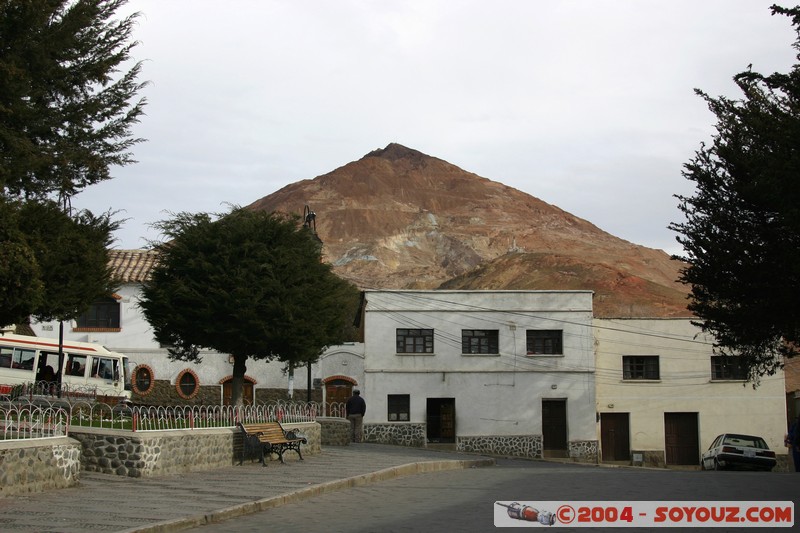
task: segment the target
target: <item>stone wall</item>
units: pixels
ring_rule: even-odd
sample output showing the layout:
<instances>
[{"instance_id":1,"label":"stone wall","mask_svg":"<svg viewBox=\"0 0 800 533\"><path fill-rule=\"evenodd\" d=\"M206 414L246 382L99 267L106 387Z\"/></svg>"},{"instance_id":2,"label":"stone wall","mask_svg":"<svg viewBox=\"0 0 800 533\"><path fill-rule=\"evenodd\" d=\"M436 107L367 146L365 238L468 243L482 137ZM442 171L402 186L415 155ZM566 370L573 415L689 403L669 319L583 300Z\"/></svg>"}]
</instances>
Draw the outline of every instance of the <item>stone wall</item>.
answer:
<instances>
[{"instance_id":1,"label":"stone wall","mask_svg":"<svg viewBox=\"0 0 800 533\"><path fill-rule=\"evenodd\" d=\"M427 442L426 435L426 425L423 423L410 423L364 424L364 442L383 444L388 444L412 447L425 447Z\"/></svg>"},{"instance_id":2,"label":"stone wall","mask_svg":"<svg viewBox=\"0 0 800 533\"><path fill-rule=\"evenodd\" d=\"M198 393L190 399L185 399L178 394L175 384L167 380L155 380L147 394L141 395L133 392L131 396L132 404L141 405L174 406L197 405L220 405L223 385L215 384L200 385ZM285 401L289 400L286 388L255 388L255 403L268 403L274 401ZM305 402L308 396L307 389L295 389L293 395L296 401ZM322 402L322 389L312 389L311 400L315 402Z\"/></svg>"},{"instance_id":3,"label":"stone wall","mask_svg":"<svg viewBox=\"0 0 800 533\"><path fill-rule=\"evenodd\" d=\"M241 450L241 432L231 428L192 430L179 430L136 432L117 430L84 428L70 430L70 436L79 441L81 446L81 468L87 471L131 477L147 477L217 468L238 464ZM296 429L308 439L308 444L301 447L302 454L318 454L321 450L321 436L320 425L316 423L284 424L285 429ZM284 460L292 460L298 458L295 453L285 453Z\"/></svg>"},{"instance_id":4,"label":"stone wall","mask_svg":"<svg viewBox=\"0 0 800 533\"><path fill-rule=\"evenodd\" d=\"M349 420L336 417L319 417L315 420L320 424L321 430L321 445L342 446L350 445L351 437L350 432L351 426Z\"/></svg>"},{"instance_id":5,"label":"stone wall","mask_svg":"<svg viewBox=\"0 0 800 533\"><path fill-rule=\"evenodd\" d=\"M569 453L569 457L576 462L580 462L597 463L599 460L599 441L588 440L586 441L571 441L568 443Z\"/></svg>"},{"instance_id":6,"label":"stone wall","mask_svg":"<svg viewBox=\"0 0 800 533\"><path fill-rule=\"evenodd\" d=\"M73 486L77 484L81 465L80 459L81 451L80 444L67 436L49 439L35 439L19 441L0 441L0 496L8 496Z\"/></svg>"},{"instance_id":7,"label":"stone wall","mask_svg":"<svg viewBox=\"0 0 800 533\"><path fill-rule=\"evenodd\" d=\"M457 451L515 457L534 458L543 458L542 435L512 435L510 436L459 436L456 440L456 447Z\"/></svg>"}]
</instances>

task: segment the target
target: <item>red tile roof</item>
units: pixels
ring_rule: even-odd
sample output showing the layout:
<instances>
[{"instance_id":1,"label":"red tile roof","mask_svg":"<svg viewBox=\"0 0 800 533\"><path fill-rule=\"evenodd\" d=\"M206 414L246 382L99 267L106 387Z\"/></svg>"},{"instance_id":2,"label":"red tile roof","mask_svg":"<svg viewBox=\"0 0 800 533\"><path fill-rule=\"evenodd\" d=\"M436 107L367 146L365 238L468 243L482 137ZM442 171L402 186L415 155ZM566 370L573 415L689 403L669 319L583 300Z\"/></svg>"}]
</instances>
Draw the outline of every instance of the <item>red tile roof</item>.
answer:
<instances>
[{"instance_id":1,"label":"red tile roof","mask_svg":"<svg viewBox=\"0 0 800 533\"><path fill-rule=\"evenodd\" d=\"M142 283L149 279L150 272L155 264L159 253L152 250L135 249L133 250L109 250L109 264L113 270L113 275L123 283Z\"/></svg>"}]
</instances>

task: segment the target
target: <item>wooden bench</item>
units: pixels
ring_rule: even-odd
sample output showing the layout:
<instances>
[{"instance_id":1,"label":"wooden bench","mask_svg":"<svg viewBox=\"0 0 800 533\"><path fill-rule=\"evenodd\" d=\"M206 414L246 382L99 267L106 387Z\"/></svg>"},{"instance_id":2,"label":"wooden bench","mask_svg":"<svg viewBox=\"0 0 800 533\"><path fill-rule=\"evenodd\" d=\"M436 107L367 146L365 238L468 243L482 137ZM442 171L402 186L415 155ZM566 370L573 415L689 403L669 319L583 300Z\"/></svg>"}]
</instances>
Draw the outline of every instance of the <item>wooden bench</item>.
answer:
<instances>
[{"instance_id":1,"label":"wooden bench","mask_svg":"<svg viewBox=\"0 0 800 533\"><path fill-rule=\"evenodd\" d=\"M279 422L248 424L236 423L242 432L243 440L240 458L240 466L246 457L258 457L261 463L266 467L265 455L276 453L279 457L281 463L285 463L283 456L285 450L295 450L302 461L303 459L300 448L300 444L307 444L307 439L299 435L294 430L286 431Z\"/></svg>"}]
</instances>

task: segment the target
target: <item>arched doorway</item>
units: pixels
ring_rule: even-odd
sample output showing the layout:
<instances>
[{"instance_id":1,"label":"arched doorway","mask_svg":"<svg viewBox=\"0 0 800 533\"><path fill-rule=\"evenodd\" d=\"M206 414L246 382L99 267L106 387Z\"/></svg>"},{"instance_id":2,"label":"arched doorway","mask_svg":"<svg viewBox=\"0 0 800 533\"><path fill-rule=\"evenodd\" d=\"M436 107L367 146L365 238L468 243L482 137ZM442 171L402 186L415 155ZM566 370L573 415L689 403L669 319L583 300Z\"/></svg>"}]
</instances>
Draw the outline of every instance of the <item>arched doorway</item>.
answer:
<instances>
[{"instance_id":1,"label":"arched doorway","mask_svg":"<svg viewBox=\"0 0 800 533\"><path fill-rule=\"evenodd\" d=\"M325 412L327 416L340 417L345 417L345 413L344 408L345 404L352 394L352 389L358 384L354 379L344 376L332 376L324 380L325 388Z\"/></svg>"},{"instance_id":2,"label":"arched doorway","mask_svg":"<svg viewBox=\"0 0 800 533\"><path fill-rule=\"evenodd\" d=\"M242 387L242 397L244 405L252 405L254 400L254 388L255 380L245 375ZM232 383L233 379L231 375L221 380L222 388L222 405L231 405L232 389Z\"/></svg>"}]
</instances>

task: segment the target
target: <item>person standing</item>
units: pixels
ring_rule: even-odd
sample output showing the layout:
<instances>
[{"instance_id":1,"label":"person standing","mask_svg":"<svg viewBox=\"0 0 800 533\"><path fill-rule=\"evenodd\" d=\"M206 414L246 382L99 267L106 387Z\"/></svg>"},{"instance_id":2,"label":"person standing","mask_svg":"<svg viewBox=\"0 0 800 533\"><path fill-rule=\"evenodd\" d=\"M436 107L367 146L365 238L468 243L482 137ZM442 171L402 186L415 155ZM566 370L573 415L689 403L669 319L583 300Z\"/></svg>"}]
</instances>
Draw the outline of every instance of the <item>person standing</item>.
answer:
<instances>
[{"instance_id":1,"label":"person standing","mask_svg":"<svg viewBox=\"0 0 800 533\"><path fill-rule=\"evenodd\" d=\"M360 390L355 389L352 396L348 400L346 403L346 415L351 424L351 437L353 442L361 443L363 439L363 418L366 412L366 402L360 395Z\"/></svg>"}]
</instances>

